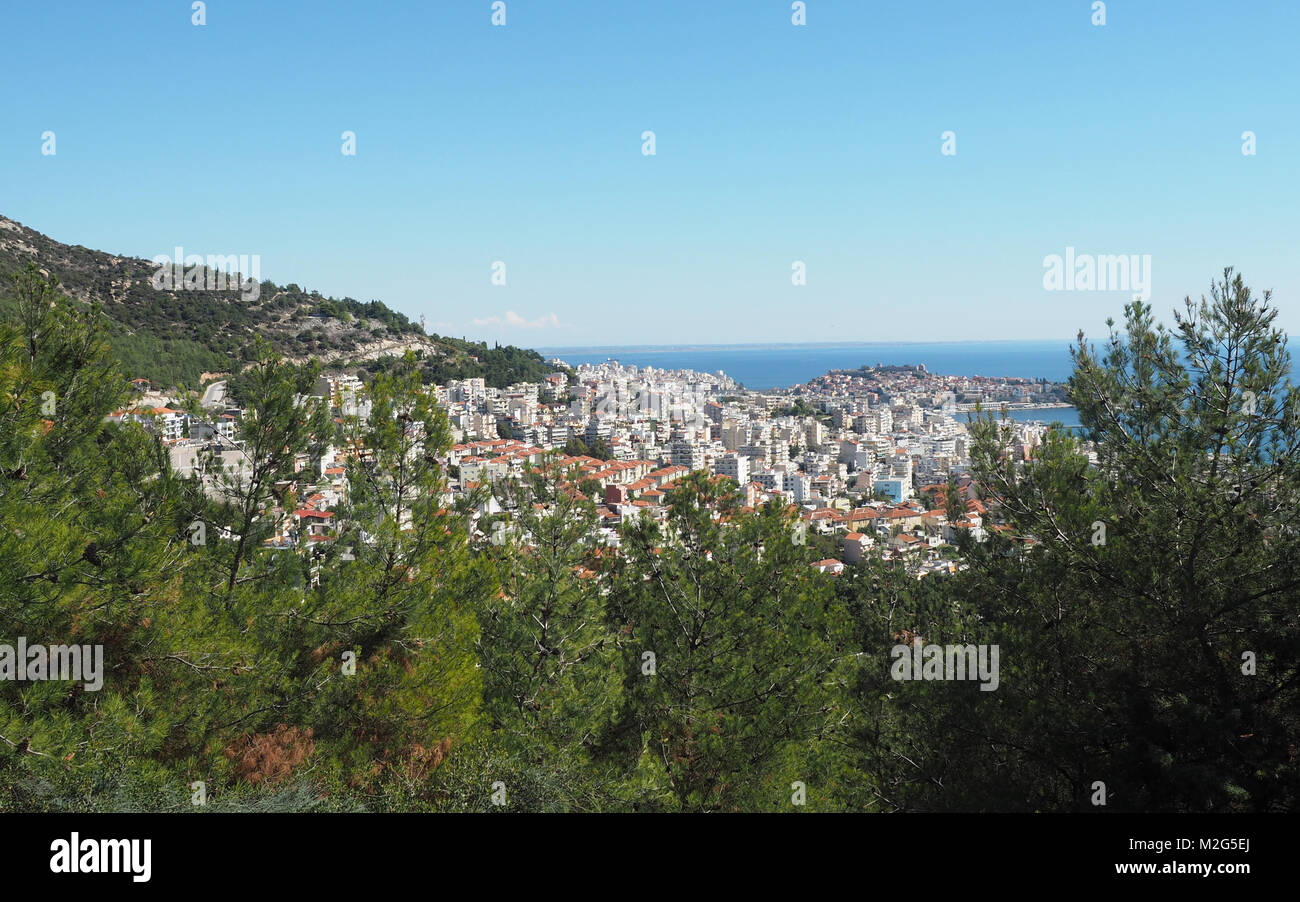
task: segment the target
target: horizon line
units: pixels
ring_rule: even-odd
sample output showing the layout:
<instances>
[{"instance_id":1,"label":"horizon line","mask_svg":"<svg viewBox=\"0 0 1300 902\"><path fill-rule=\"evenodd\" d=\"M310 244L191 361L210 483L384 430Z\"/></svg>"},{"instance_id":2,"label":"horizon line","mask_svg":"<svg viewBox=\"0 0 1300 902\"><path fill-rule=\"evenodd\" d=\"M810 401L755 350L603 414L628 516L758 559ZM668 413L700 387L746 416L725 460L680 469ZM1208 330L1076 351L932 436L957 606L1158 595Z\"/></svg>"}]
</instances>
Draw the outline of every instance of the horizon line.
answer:
<instances>
[{"instance_id":1,"label":"horizon line","mask_svg":"<svg viewBox=\"0 0 1300 902\"><path fill-rule=\"evenodd\" d=\"M759 342L670 344L656 345L627 345L605 344L552 346L534 345L533 349L539 352L554 353L592 353L602 351L654 352L741 349L795 349L799 348L822 349L868 347L892 345L958 345L981 344L1048 344L1062 342L1068 346L1073 345L1078 339L1034 338L1030 339L973 339L951 340L889 340L850 342L783 342L779 341Z\"/></svg>"}]
</instances>

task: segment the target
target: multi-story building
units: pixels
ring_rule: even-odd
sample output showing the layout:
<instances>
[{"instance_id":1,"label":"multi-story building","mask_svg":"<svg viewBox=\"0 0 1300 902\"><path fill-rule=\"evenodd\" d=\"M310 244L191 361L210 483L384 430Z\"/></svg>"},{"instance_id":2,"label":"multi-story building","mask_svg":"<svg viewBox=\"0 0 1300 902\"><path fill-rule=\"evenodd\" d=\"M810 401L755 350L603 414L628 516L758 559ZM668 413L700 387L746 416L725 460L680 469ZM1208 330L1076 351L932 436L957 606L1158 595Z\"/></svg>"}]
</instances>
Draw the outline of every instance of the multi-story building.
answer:
<instances>
[{"instance_id":1,"label":"multi-story building","mask_svg":"<svg viewBox=\"0 0 1300 902\"><path fill-rule=\"evenodd\" d=\"M702 446L690 441L679 439L670 445L670 460L672 465L686 468L690 470L704 469L704 450Z\"/></svg>"},{"instance_id":2,"label":"multi-story building","mask_svg":"<svg viewBox=\"0 0 1300 902\"><path fill-rule=\"evenodd\" d=\"M745 486L750 480L750 459L743 455L732 452L718 456L714 464L714 473L729 477L739 486Z\"/></svg>"}]
</instances>

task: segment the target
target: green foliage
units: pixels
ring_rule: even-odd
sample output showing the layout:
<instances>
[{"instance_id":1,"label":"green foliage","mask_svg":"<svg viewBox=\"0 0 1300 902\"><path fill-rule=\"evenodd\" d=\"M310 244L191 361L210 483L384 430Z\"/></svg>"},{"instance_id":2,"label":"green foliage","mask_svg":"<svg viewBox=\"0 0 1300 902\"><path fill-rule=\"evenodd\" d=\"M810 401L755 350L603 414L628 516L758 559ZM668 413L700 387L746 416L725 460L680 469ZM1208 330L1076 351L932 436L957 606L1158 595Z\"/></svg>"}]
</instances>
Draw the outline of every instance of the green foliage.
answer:
<instances>
[{"instance_id":1,"label":"green foliage","mask_svg":"<svg viewBox=\"0 0 1300 902\"><path fill-rule=\"evenodd\" d=\"M774 409L770 412L772 417L778 417L789 416L799 417L818 416L821 412L809 405L804 398L798 397L794 402Z\"/></svg>"},{"instance_id":2,"label":"green foliage","mask_svg":"<svg viewBox=\"0 0 1300 902\"><path fill-rule=\"evenodd\" d=\"M64 291L79 303L97 304L106 318L112 353L128 378L143 377L160 386L198 386L201 372L236 372L259 357L259 339L281 356L298 359L314 357L336 363L360 362L372 373L387 365L362 360L362 346L378 340L418 341L425 346L421 368L427 381L443 382L451 378L483 377L490 386L502 387L518 381L538 381L550 370L536 351L449 338L425 337L421 326L378 300L330 299L293 283L281 286L264 279L256 292L244 292L236 281L213 290L153 285L157 264L61 243L14 223L15 231L0 240L0 274L21 271L34 260L41 269L60 274ZM0 296L0 317L12 315L12 302Z\"/></svg>"},{"instance_id":3,"label":"green foliage","mask_svg":"<svg viewBox=\"0 0 1300 902\"><path fill-rule=\"evenodd\" d=\"M136 334L120 331L111 337L111 349L119 369L130 378L147 378L157 385L165 387L182 385L197 387L203 372L220 372L231 364L228 358L191 339L167 339L145 334Z\"/></svg>"},{"instance_id":4,"label":"green foliage","mask_svg":"<svg viewBox=\"0 0 1300 902\"><path fill-rule=\"evenodd\" d=\"M191 811L201 781L208 811L712 811L1093 810L1094 783L1105 782L1111 809L1191 811L1291 811L1297 803L1300 550L1300 402L1273 309L1230 273L1166 331L1138 301L1100 353L1080 338L1070 388L1085 434L1051 431L1026 463L1007 454L1012 436L991 416L975 422L972 472L989 513L989 540L960 539L961 573L917 579L899 566L871 558L832 578L809 565L838 553L834 536L794 543L792 511L775 504L750 512L728 481L695 472L668 490L666 517L629 519L611 539L592 500L600 486L551 459L451 504L443 470L451 429L424 381L430 360L413 352L376 364L367 387L370 418L334 420L331 405L309 397L320 367L287 362L269 342L239 349L248 366L230 385L247 406L240 454L226 472L211 457L191 480L171 472L166 447L138 425L105 420L127 400L116 323L32 266L14 275L0 295L0 641L103 646L103 688L65 681L0 681L0 811ZM978 681L894 679L893 650L916 641L1000 646L999 688L982 692ZM332 447L344 457L347 491L322 534L307 538L292 516ZM332 316L373 317L377 309L317 299ZM942 500L952 519L966 511L954 484ZM495 543L474 538L497 520L509 525ZM481 517L489 490L506 513ZM566 452L609 456L576 440Z\"/></svg>"},{"instance_id":5,"label":"green foliage","mask_svg":"<svg viewBox=\"0 0 1300 902\"><path fill-rule=\"evenodd\" d=\"M155 715L151 669L154 656L148 621L160 595L166 595L168 563L175 553L169 542L170 522L176 515L179 494L158 443L137 428L111 425L104 418L122 402L125 384L102 340L102 320L95 309L63 303L56 280L46 280L32 266L11 280L18 325L0 324L0 524L0 638L10 646L21 636L36 644L103 645L105 666L118 665L105 679L127 679L138 689L132 704L110 691L107 700L77 683L1 681L0 693L0 809L22 805L29 792L57 795L67 779L112 766L124 757L152 755L167 738ZM150 764L151 781L161 771Z\"/></svg>"},{"instance_id":6,"label":"green foliage","mask_svg":"<svg viewBox=\"0 0 1300 902\"><path fill-rule=\"evenodd\" d=\"M496 344L490 347L484 342L474 342L434 334L433 338L439 345L440 353L425 355L420 367L426 381L441 384L453 379L483 378L487 386L501 388L520 382L539 382L555 368L547 365L544 358L534 350Z\"/></svg>"},{"instance_id":7,"label":"green foliage","mask_svg":"<svg viewBox=\"0 0 1300 902\"><path fill-rule=\"evenodd\" d=\"M943 507L948 523L958 523L966 518L966 506L956 481L950 478L944 490L943 499Z\"/></svg>"},{"instance_id":8,"label":"green foliage","mask_svg":"<svg viewBox=\"0 0 1300 902\"><path fill-rule=\"evenodd\" d=\"M935 683L903 725L930 753L917 761L912 804L925 807L1093 810L1094 782L1106 784L1109 808L1172 811L1292 810L1298 798L1295 753L1300 716L1297 688L1300 630L1293 612L1300 581L1300 543L1292 521L1300 503L1300 460L1297 431L1300 397L1290 383L1285 337L1271 325L1277 313L1228 271L1199 305L1188 300L1172 331L1154 324L1150 308L1136 301L1127 306L1125 330L1112 332L1102 354L1080 339L1069 391L1098 458L1092 466L1076 437L1053 431L1028 464L1015 464L1005 452L1009 438L989 416L976 429L975 472L1011 531L982 545L964 544L972 570L952 584L961 616L933 633L1001 645L1001 686L996 692L960 692Z\"/></svg>"},{"instance_id":9,"label":"green foliage","mask_svg":"<svg viewBox=\"0 0 1300 902\"><path fill-rule=\"evenodd\" d=\"M527 542L526 549L516 550L512 542L497 555L502 592L481 609L479 654L484 673L485 703L499 746L517 758L548 770L558 789L584 810L598 798L608 797L610 780L598 778L591 751L614 720L620 696L620 661L615 634L607 619L603 594L593 590L591 565L605 550L597 545L598 518L593 504L572 489L576 473L563 471L552 459L519 481L498 487L504 507L518 509L519 539Z\"/></svg>"},{"instance_id":10,"label":"green foliage","mask_svg":"<svg viewBox=\"0 0 1300 902\"><path fill-rule=\"evenodd\" d=\"M582 439L574 436L565 444L564 453L568 455L577 457L586 456L602 460L613 460L613 454L607 442L603 439L598 438L589 444Z\"/></svg>"},{"instance_id":11,"label":"green foliage","mask_svg":"<svg viewBox=\"0 0 1300 902\"><path fill-rule=\"evenodd\" d=\"M784 510L772 504L755 516L739 516L739 497L727 485L696 472L670 492L670 516L666 529L648 520L626 531L622 560L613 569L609 605L621 628L625 701L617 736L630 762L641 761L645 752L661 763L678 806L688 811L788 807L790 795L763 792L763 776L793 747L804 747L830 732L841 716L833 687L846 676L847 623L827 578L809 567L805 549L791 541L792 524Z\"/></svg>"},{"instance_id":12,"label":"green foliage","mask_svg":"<svg viewBox=\"0 0 1300 902\"><path fill-rule=\"evenodd\" d=\"M472 741L481 700L475 613L496 590L493 572L470 559L462 527L437 509L442 483L437 457L450 443L445 420L421 385L412 360L370 388L376 417L367 428L346 424L371 453L349 467L349 521L368 524L365 533L283 551L266 546L300 454L313 458L333 432L326 409L299 401L316 380L316 368L286 365L266 348L248 376L253 402L243 425L247 467L212 478L217 498L171 475L159 443L136 426L107 424L104 416L120 404L125 384L102 340L105 325L92 311L59 298L57 284L29 270L14 282L20 326L0 325L0 550L0 618L5 642L102 644L106 672L99 692L61 681L0 681L0 808L26 810L190 810L191 783L203 780L211 810L420 805L454 742ZM195 524L204 526L207 542L190 542ZM310 784L294 778L310 770Z\"/></svg>"}]
</instances>

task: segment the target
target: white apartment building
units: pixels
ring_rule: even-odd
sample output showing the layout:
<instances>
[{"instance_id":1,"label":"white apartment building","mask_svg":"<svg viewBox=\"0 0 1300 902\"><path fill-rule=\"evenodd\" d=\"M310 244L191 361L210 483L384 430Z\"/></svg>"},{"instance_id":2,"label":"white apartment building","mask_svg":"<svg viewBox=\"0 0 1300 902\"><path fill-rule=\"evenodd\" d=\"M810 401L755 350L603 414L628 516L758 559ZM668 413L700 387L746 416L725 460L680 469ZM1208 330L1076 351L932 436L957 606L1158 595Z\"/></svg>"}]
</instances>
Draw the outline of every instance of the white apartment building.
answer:
<instances>
[{"instance_id":1,"label":"white apartment building","mask_svg":"<svg viewBox=\"0 0 1300 902\"><path fill-rule=\"evenodd\" d=\"M825 433L824 428L820 421L812 420L804 425L804 437L808 446L820 446L823 442L825 438Z\"/></svg>"},{"instance_id":2,"label":"white apartment building","mask_svg":"<svg viewBox=\"0 0 1300 902\"><path fill-rule=\"evenodd\" d=\"M672 465L686 467L691 470L704 469L704 450L702 446L686 440L676 440L670 447L670 461Z\"/></svg>"},{"instance_id":3,"label":"white apartment building","mask_svg":"<svg viewBox=\"0 0 1300 902\"><path fill-rule=\"evenodd\" d=\"M785 479L785 490L790 491L795 503L801 503L810 498L812 494L811 487L811 479L808 475L800 473L791 474L787 472Z\"/></svg>"},{"instance_id":4,"label":"white apartment building","mask_svg":"<svg viewBox=\"0 0 1300 902\"><path fill-rule=\"evenodd\" d=\"M714 472L718 475L727 476L734 480L738 486L745 486L750 480L750 459L743 455L731 452L719 456L715 461Z\"/></svg>"}]
</instances>

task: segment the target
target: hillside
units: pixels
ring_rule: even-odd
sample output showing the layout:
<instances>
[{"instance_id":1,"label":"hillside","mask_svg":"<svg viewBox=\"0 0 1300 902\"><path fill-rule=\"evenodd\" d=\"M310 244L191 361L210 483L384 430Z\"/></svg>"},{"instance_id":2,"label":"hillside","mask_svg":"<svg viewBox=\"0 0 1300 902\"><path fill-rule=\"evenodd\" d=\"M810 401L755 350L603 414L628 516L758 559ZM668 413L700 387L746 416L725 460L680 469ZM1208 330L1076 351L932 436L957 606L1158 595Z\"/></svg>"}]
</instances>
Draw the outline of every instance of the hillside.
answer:
<instances>
[{"instance_id":1,"label":"hillside","mask_svg":"<svg viewBox=\"0 0 1300 902\"><path fill-rule=\"evenodd\" d=\"M196 387L203 372L229 372L248 362L258 335L288 359L299 361L315 358L332 367L365 369L368 362L414 350L422 359L427 379L483 377L494 386L541 378L547 370L542 357L534 351L425 335L420 325L376 300L365 302L327 297L294 284L280 285L265 280L245 297L236 286L225 290L185 290L184 286L156 288L151 281L159 267L150 260L122 256L62 243L0 215L0 278L31 264L59 277L66 292L81 303L99 302L110 323L111 345L127 376L148 378L157 384ZM10 305L7 278L0 283L0 313Z\"/></svg>"}]
</instances>

